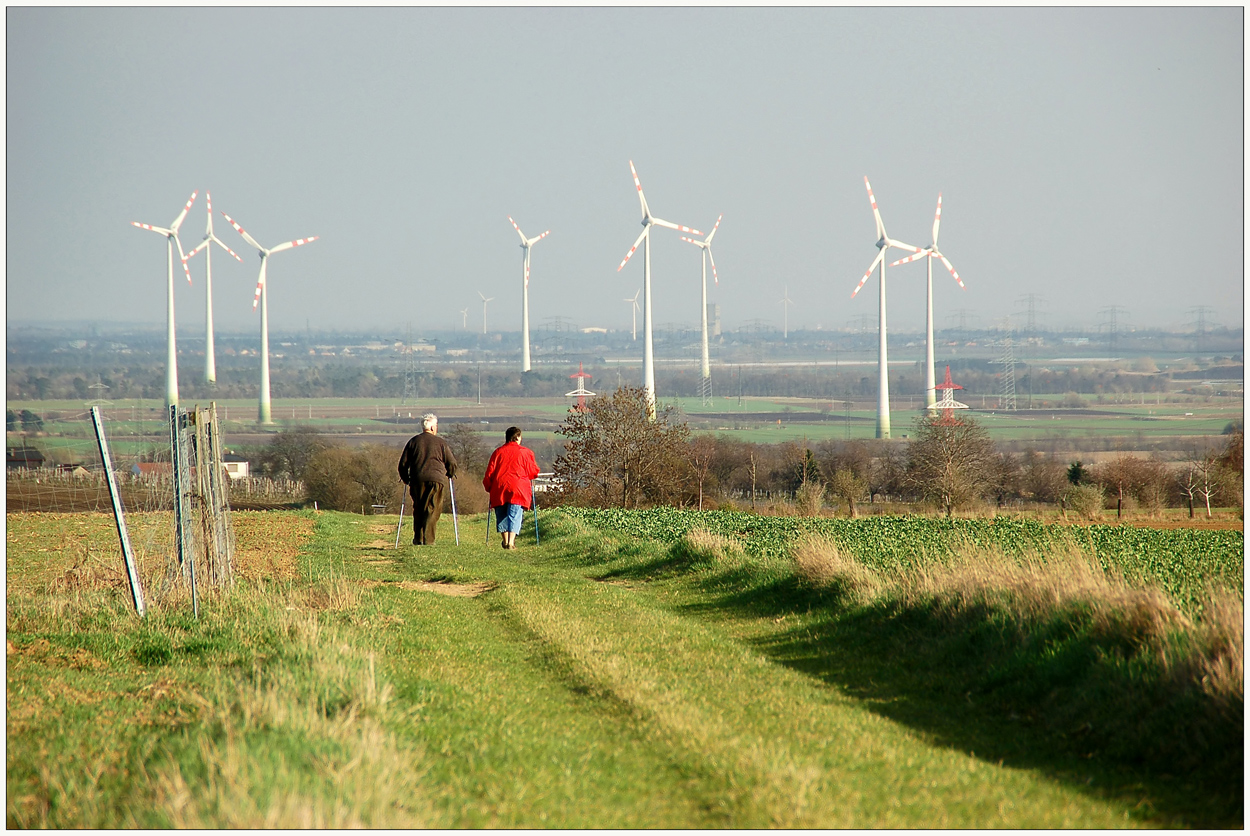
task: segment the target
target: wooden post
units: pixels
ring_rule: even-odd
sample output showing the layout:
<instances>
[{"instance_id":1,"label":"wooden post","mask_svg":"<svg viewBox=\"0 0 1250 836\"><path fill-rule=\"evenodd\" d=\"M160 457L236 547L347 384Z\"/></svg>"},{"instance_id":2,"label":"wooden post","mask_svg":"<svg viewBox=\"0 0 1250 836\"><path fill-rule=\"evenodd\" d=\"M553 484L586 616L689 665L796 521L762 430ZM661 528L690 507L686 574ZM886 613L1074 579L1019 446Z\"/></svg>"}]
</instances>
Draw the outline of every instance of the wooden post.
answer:
<instances>
[{"instance_id":1,"label":"wooden post","mask_svg":"<svg viewBox=\"0 0 1250 836\"><path fill-rule=\"evenodd\" d=\"M145 605L124 517L124 513L114 474L104 431L99 406L91 407L91 414L107 482L122 550L124 562L136 612L142 618L145 614Z\"/></svg>"}]
</instances>

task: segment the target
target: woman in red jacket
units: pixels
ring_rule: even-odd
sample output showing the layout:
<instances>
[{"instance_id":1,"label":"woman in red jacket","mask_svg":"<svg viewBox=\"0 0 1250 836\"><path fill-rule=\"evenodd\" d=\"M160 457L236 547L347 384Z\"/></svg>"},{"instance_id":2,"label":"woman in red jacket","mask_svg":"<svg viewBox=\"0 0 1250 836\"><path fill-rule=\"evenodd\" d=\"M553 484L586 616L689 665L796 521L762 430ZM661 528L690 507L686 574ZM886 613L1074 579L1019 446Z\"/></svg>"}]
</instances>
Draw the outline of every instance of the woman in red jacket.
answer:
<instances>
[{"instance_id":1,"label":"woman in red jacket","mask_svg":"<svg viewBox=\"0 0 1250 836\"><path fill-rule=\"evenodd\" d=\"M523 510L532 507L531 481L540 473L533 452L521 446L521 430L514 426L506 430L505 443L492 453L483 478L483 484L489 495L490 506L495 510L497 530L502 536L502 549L514 549L516 536L521 530Z\"/></svg>"}]
</instances>

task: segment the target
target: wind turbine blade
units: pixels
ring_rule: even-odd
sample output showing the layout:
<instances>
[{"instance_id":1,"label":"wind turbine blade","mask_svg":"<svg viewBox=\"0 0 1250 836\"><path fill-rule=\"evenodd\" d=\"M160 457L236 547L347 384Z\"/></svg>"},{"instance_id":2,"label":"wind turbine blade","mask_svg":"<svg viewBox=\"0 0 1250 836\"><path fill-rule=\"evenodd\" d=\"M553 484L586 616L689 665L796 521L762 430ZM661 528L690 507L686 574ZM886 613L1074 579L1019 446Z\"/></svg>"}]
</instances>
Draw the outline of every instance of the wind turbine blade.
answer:
<instances>
[{"instance_id":1,"label":"wind turbine blade","mask_svg":"<svg viewBox=\"0 0 1250 836\"><path fill-rule=\"evenodd\" d=\"M937 247L941 215L942 199L941 193L938 194L937 205L932 231L932 244L935 249Z\"/></svg>"},{"instance_id":2,"label":"wind turbine blade","mask_svg":"<svg viewBox=\"0 0 1250 836\"><path fill-rule=\"evenodd\" d=\"M183 268L189 285L192 285L192 280L187 263L188 256L185 255L182 249L180 241L176 233L170 235L177 246L177 247Z\"/></svg>"},{"instance_id":3,"label":"wind turbine blade","mask_svg":"<svg viewBox=\"0 0 1250 836\"><path fill-rule=\"evenodd\" d=\"M885 249L881 249L878 253L876 257L853 292L851 298L853 299L866 282L878 265L884 260Z\"/></svg>"},{"instance_id":4,"label":"wind turbine blade","mask_svg":"<svg viewBox=\"0 0 1250 836\"><path fill-rule=\"evenodd\" d=\"M210 232L209 238L216 243L239 261L242 262L241 257L226 245L212 233Z\"/></svg>"},{"instance_id":5,"label":"wind turbine blade","mask_svg":"<svg viewBox=\"0 0 1250 836\"><path fill-rule=\"evenodd\" d=\"M938 253L938 256L943 263L948 269L952 275L961 287L966 289L962 279L961 279L951 263L945 256Z\"/></svg>"},{"instance_id":6,"label":"wind turbine blade","mask_svg":"<svg viewBox=\"0 0 1250 836\"><path fill-rule=\"evenodd\" d=\"M705 242L684 236L680 236L682 240L693 244L700 247L705 247Z\"/></svg>"},{"instance_id":7,"label":"wind turbine blade","mask_svg":"<svg viewBox=\"0 0 1250 836\"><path fill-rule=\"evenodd\" d=\"M488 301L480 291L475 291L484 302Z\"/></svg>"},{"instance_id":8,"label":"wind turbine blade","mask_svg":"<svg viewBox=\"0 0 1250 836\"><path fill-rule=\"evenodd\" d=\"M249 244L259 250L262 254L266 253L265 249L260 245L236 222L229 216L222 212L223 216Z\"/></svg>"},{"instance_id":9,"label":"wind turbine blade","mask_svg":"<svg viewBox=\"0 0 1250 836\"><path fill-rule=\"evenodd\" d=\"M211 239L206 237L203 241L192 250L186 254L186 259L188 260L193 257L199 252L207 247L211 243Z\"/></svg>"},{"instance_id":10,"label":"wind turbine blade","mask_svg":"<svg viewBox=\"0 0 1250 836\"><path fill-rule=\"evenodd\" d=\"M881 219L876 201L867 177L865 175L864 179L876 225L877 234L879 239L885 237L885 233L883 223Z\"/></svg>"},{"instance_id":11,"label":"wind turbine blade","mask_svg":"<svg viewBox=\"0 0 1250 836\"><path fill-rule=\"evenodd\" d=\"M198 190L193 192L184 208L171 225L171 230L176 233L185 218L198 194Z\"/></svg>"},{"instance_id":12,"label":"wind turbine blade","mask_svg":"<svg viewBox=\"0 0 1250 836\"><path fill-rule=\"evenodd\" d=\"M926 249L896 261L890 264L891 267L897 266L915 261L921 258L928 257L932 253Z\"/></svg>"},{"instance_id":13,"label":"wind turbine blade","mask_svg":"<svg viewBox=\"0 0 1250 836\"><path fill-rule=\"evenodd\" d=\"M528 246L528 243L526 237L519 228L519 227L511 217L512 216L508 216L509 221L511 222L521 239L523 246Z\"/></svg>"},{"instance_id":14,"label":"wind turbine blade","mask_svg":"<svg viewBox=\"0 0 1250 836\"><path fill-rule=\"evenodd\" d=\"M892 247L905 250L914 253L920 253L924 251L922 248L886 237L886 241L887 247Z\"/></svg>"},{"instance_id":15,"label":"wind turbine blade","mask_svg":"<svg viewBox=\"0 0 1250 836\"><path fill-rule=\"evenodd\" d=\"M266 279L266 273L267 259L262 256L260 270L258 278L258 283L254 295L253 310L256 310Z\"/></svg>"},{"instance_id":16,"label":"wind turbine blade","mask_svg":"<svg viewBox=\"0 0 1250 836\"><path fill-rule=\"evenodd\" d=\"M168 237L173 234L171 230L150 225L138 222L131 222L134 226L160 233Z\"/></svg>"},{"instance_id":17,"label":"wind turbine blade","mask_svg":"<svg viewBox=\"0 0 1250 836\"><path fill-rule=\"evenodd\" d=\"M641 185L632 160L630 160L630 169L637 189L643 216L644 219L648 218L650 214Z\"/></svg>"},{"instance_id":18,"label":"wind turbine blade","mask_svg":"<svg viewBox=\"0 0 1250 836\"><path fill-rule=\"evenodd\" d=\"M716 267L710 246L705 247L709 260L711 263L715 283L718 287L719 282Z\"/></svg>"},{"instance_id":19,"label":"wind turbine blade","mask_svg":"<svg viewBox=\"0 0 1250 836\"><path fill-rule=\"evenodd\" d=\"M313 236L311 237L298 239L280 244L269 250L269 254L275 253L310 243L318 239L320 236Z\"/></svg>"},{"instance_id":20,"label":"wind turbine blade","mask_svg":"<svg viewBox=\"0 0 1250 836\"><path fill-rule=\"evenodd\" d=\"M634 243L625 257L618 267L618 272L622 269L636 250L639 245L648 234L651 226L647 225Z\"/></svg>"},{"instance_id":21,"label":"wind turbine blade","mask_svg":"<svg viewBox=\"0 0 1250 836\"><path fill-rule=\"evenodd\" d=\"M709 246L716 232L723 217L723 214L718 216L718 217L711 232L710 232L705 240L706 245L707 243Z\"/></svg>"},{"instance_id":22,"label":"wind turbine blade","mask_svg":"<svg viewBox=\"0 0 1250 836\"><path fill-rule=\"evenodd\" d=\"M526 246L531 246L538 241L544 238L550 234L551 230L548 230L540 235L532 239L527 240Z\"/></svg>"},{"instance_id":23,"label":"wind turbine blade","mask_svg":"<svg viewBox=\"0 0 1250 836\"><path fill-rule=\"evenodd\" d=\"M683 232L690 233L694 235L702 235L703 233L696 229L681 225L675 224L671 222L653 217L650 220L655 224L664 227Z\"/></svg>"}]
</instances>

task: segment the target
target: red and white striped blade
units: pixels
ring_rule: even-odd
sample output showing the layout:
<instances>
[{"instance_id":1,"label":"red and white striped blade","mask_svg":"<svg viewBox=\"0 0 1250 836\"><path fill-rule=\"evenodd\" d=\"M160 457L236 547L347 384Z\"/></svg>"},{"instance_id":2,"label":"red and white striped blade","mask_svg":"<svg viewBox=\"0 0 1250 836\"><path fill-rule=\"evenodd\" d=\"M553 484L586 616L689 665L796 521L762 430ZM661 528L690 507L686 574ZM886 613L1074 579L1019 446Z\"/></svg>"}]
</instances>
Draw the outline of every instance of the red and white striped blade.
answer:
<instances>
[{"instance_id":1,"label":"red and white striped blade","mask_svg":"<svg viewBox=\"0 0 1250 836\"><path fill-rule=\"evenodd\" d=\"M929 250L923 250L898 260L888 265L892 267L912 262L930 255Z\"/></svg>"},{"instance_id":2,"label":"red and white striped blade","mask_svg":"<svg viewBox=\"0 0 1250 836\"><path fill-rule=\"evenodd\" d=\"M645 226L642 233L638 237L629 251L618 267L618 272L623 268L647 235L650 228L649 226Z\"/></svg>"},{"instance_id":3,"label":"red and white striped blade","mask_svg":"<svg viewBox=\"0 0 1250 836\"><path fill-rule=\"evenodd\" d=\"M944 264L961 287L966 289L962 279L961 279L951 263L945 256L939 253L938 256L943 263Z\"/></svg>"},{"instance_id":4,"label":"red and white striped blade","mask_svg":"<svg viewBox=\"0 0 1250 836\"><path fill-rule=\"evenodd\" d=\"M677 224L658 218L652 217L651 220L654 224L679 231L689 233L695 235L702 235L703 233L699 230L682 225Z\"/></svg>"},{"instance_id":5,"label":"red and white striped blade","mask_svg":"<svg viewBox=\"0 0 1250 836\"><path fill-rule=\"evenodd\" d=\"M694 244L698 246L703 247L705 242L684 236L680 236L682 240Z\"/></svg>"},{"instance_id":6,"label":"red and white striped blade","mask_svg":"<svg viewBox=\"0 0 1250 836\"><path fill-rule=\"evenodd\" d=\"M881 219L876 201L867 177L865 175L864 179L875 221L877 233L879 239L885 236L883 223Z\"/></svg>"},{"instance_id":7,"label":"red and white striped blade","mask_svg":"<svg viewBox=\"0 0 1250 836\"><path fill-rule=\"evenodd\" d=\"M266 251L236 222L229 216L225 212L221 212L226 219L246 241L264 254Z\"/></svg>"},{"instance_id":8,"label":"red and white striped blade","mask_svg":"<svg viewBox=\"0 0 1250 836\"><path fill-rule=\"evenodd\" d=\"M630 160L630 167L633 178L636 185L642 212L644 218L649 217L649 211L641 185L632 160Z\"/></svg>"},{"instance_id":9,"label":"red and white striped blade","mask_svg":"<svg viewBox=\"0 0 1250 836\"><path fill-rule=\"evenodd\" d=\"M270 254L282 251L307 244L318 239L320 236L313 236L311 237L298 239L280 244L272 248L268 251Z\"/></svg>"},{"instance_id":10,"label":"red and white striped blade","mask_svg":"<svg viewBox=\"0 0 1250 836\"><path fill-rule=\"evenodd\" d=\"M171 230L176 232L185 218L198 194L198 190L192 192L192 194L183 209L171 225Z\"/></svg>"},{"instance_id":11,"label":"red and white striped blade","mask_svg":"<svg viewBox=\"0 0 1250 836\"><path fill-rule=\"evenodd\" d=\"M133 226L157 232L166 236L172 235L172 231L168 229L158 227L151 225L138 222L131 222Z\"/></svg>"},{"instance_id":12,"label":"red and white striped blade","mask_svg":"<svg viewBox=\"0 0 1250 836\"><path fill-rule=\"evenodd\" d=\"M508 219L515 229L520 237L523 244L523 246L527 245L527 241L526 237L512 218L508 215Z\"/></svg>"},{"instance_id":13,"label":"red and white striped blade","mask_svg":"<svg viewBox=\"0 0 1250 836\"><path fill-rule=\"evenodd\" d=\"M210 233L211 240L215 242L224 249L238 261L242 262L241 257L215 236L215 234Z\"/></svg>"},{"instance_id":14,"label":"red and white striped blade","mask_svg":"<svg viewBox=\"0 0 1250 836\"><path fill-rule=\"evenodd\" d=\"M886 239L887 246L905 250L912 253L920 253L924 251L924 249L910 244L892 239L887 236Z\"/></svg>"},{"instance_id":15,"label":"red and white striped blade","mask_svg":"<svg viewBox=\"0 0 1250 836\"><path fill-rule=\"evenodd\" d=\"M211 242L211 238L207 237L192 250L186 254L186 259L188 260L195 256L199 252L207 247Z\"/></svg>"},{"instance_id":16,"label":"red and white striped blade","mask_svg":"<svg viewBox=\"0 0 1250 836\"><path fill-rule=\"evenodd\" d=\"M855 289L852 293L851 298L854 298L867 281L873 272L884 259L885 249L883 249L878 252L877 256L872 263Z\"/></svg>"},{"instance_id":17,"label":"red and white striped blade","mask_svg":"<svg viewBox=\"0 0 1250 836\"><path fill-rule=\"evenodd\" d=\"M550 234L551 230L548 230L536 237L527 241L527 246L531 246L538 241L544 238Z\"/></svg>"},{"instance_id":18,"label":"red and white striped blade","mask_svg":"<svg viewBox=\"0 0 1250 836\"><path fill-rule=\"evenodd\" d=\"M192 280L187 263L188 256L186 256L182 249L180 241L176 233L171 236L177 247L183 268L189 285L192 285Z\"/></svg>"},{"instance_id":19,"label":"red and white striped blade","mask_svg":"<svg viewBox=\"0 0 1250 836\"><path fill-rule=\"evenodd\" d=\"M939 193L934 221L932 229L932 239L933 247L936 247L938 242L939 228L941 216L942 200L941 192Z\"/></svg>"},{"instance_id":20,"label":"red and white striped blade","mask_svg":"<svg viewBox=\"0 0 1250 836\"><path fill-rule=\"evenodd\" d=\"M705 240L707 244L710 244L716 232L723 217L723 214L718 216L713 228Z\"/></svg>"},{"instance_id":21,"label":"red and white striped blade","mask_svg":"<svg viewBox=\"0 0 1250 836\"><path fill-rule=\"evenodd\" d=\"M207 220L206 235L211 236L213 232L212 220L211 197L211 193L206 190Z\"/></svg>"},{"instance_id":22,"label":"red and white striped blade","mask_svg":"<svg viewBox=\"0 0 1250 836\"><path fill-rule=\"evenodd\" d=\"M710 246L706 246L706 250L709 260L711 263L714 279L715 284L718 285L719 284L717 272L714 260Z\"/></svg>"},{"instance_id":23,"label":"red and white striped blade","mask_svg":"<svg viewBox=\"0 0 1250 836\"><path fill-rule=\"evenodd\" d=\"M257 285L254 296L253 309L255 311L258 305L262 291L265 285L266 277L266 270L267 260L262 254L261 265Z\"/></svg>"}]
</instances>

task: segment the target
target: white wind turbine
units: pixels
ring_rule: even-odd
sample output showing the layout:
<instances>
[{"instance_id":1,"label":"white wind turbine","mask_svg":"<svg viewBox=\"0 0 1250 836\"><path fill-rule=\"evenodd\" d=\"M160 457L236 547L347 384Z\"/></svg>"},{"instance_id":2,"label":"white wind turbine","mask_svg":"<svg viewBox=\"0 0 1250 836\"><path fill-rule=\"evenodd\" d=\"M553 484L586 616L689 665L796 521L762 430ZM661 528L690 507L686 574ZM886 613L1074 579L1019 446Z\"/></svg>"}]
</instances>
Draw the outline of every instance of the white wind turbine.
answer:
<instances>
[{"instance_id":1,"label":"white wind turbine","mask_svg":"<svg viewBox=\"0 0 1250 836\"><path fill-rule=\"evenodd\" d=\"M697 246L701 249L702 273L701 296L701 369L705 394L710 381L710 370L708 340L706 278L707 262L711 259L714 281L718 286L718 277L711 251L711 244L724 214L718 216L713 228L704 240L698 240L682 236L682 240L686 241Z\"/></svg>"},{"instance_id":2,"label":"white wind turbine","mask_svg":"<svg viewBox=\"0 0 1250 836\"><path fill-rule=\"evenodd\" d=\"M178 390L175 327L173 267L173 250L176 245L189 285L191 278L177 232L199 192L194 190L184 208L175 219L168 229L137 222L131 222L134 226L156 232L167 237L167 358L165 403L166 407L178 404Z\"/></svg>"},{"instance_id":3,"label":"white wind turbine","mask_svg":"<svg viewBox=\"0 0 1250 836\"><path fill-rule=\"evenodd\" d=\"M461 310L462 316L462 330L467 331L467 314L470 308L466 307L466 308Z\"/></svg>"},{"instance_id":4,"label":"white wind turbine","mask_svg":"<svg viewBox=\"0 0 1250 836\"><path fill-rule=\"evenodd\" d=\"M878 236L876 245L879 251L876 257L853 292L852 299L865 284L875 268L880 264L879 329L879 389L876 438L890 438L890 416L888 382L887 353L886 280L885 254L889 246L914 253L921 252L920 248L889 238L885 230L869 181L865 175L865 183L873 212Z\"/></svg>"},{"instance_id":5,"label":"white wind turbine","mask_svg":"<svg viewBox=\"0 0 1250 836\"><path fill-rule=\"evenodd\" d=\"M649 233L652 226L656 225L695 235L703 235L700 231L657 218L651 215L634 166L631 159L630 166L641 204L643 230L619 266L618 272L624 267L640 243L644 243L644 276L643 297L644 337L643 380L648 413L649 417L654 418L655 412L655 394L652 328L651 276L649 244Z\"/></svg>"},{"instance_id":6,"label":"white wind turbine","mask_svg":"<svg viewBox=\"0 0 1250 836\"><path fill-rule=\"evenodd\" d=\"M245 240L259 251L261 265L253 305L254 311L259 301L261 308L261 374L258 415L258 424L272 424L271 410L268 341L267 292L266 274L268 257L273 254L318 240L319 236L298 239L280 244L272 248L266 249L259 244L236 222L223 212L223 216L240 234Z\"/></svg>"},{"instance_id":7,"label":"white wind turbine","mask_svg":"<svg viewBox=\"0 0 1250 836\"><path fill-rule=\"evenodd\" d=\"M926 257L927 267L926 350L926 379L925 386L926 408L933 408L936 402L935 383L933 323L933 259L940 259L960 286L965 289L965 285L951 263L938 249L938 237L941 214L941 193L939 193L932 231L932 244L923 250L892 263L890 266L896 266Z\"/></svg>"},{"instance_id":8,"label":"white wind turbine","mask_svg":"<svg viewBox=\"0 0 1250 836\"><path fill-rule=\"evenodd\" d=\"M788 306L794 304L788 297L788 285L783 285L783 297L779 302L783 308L783 339L788 339Z\"/></svg>"},{"instance_id":9,"label":"white wind turbine","mask_svg":"<svg viewBox=\"0 0 1250 836\"><path fill-rule=\"evenodd\" d=\"M550 229L535 238L527 238L509 215L509 220L516 230L522 241L521 246L524 252L523 261L522 321L522 372L531 371L529 333L528 286L530 268L530 249L538 241L550 234Z\"/></svg>"},{"instance_id":10,"label":"white wind turbine","mask_svg":"<svg viewBox=\"0 0 1250 836\"><path fill-rule=\"evenodd\" d=\"M631 317L632 339L636 342L636 315L638 310L640 310L638 303L638 297L641 292L641 289L632 297L623 300L631 304Z\"/></svg>"},{"instance_id":11,"label":"white wind turbine","mask_svg":"<svg viewBox=\"0 0 1250 836\"><path fill-rule=\"evenodd\" d=\"M483 319L482 332L484 336L487 332L487 304L489 301L493 301L494 297L485 297L480 291L476 291L482 300L483 306Z\"/></svg>"},{"instance_id":12,"label":"white wind turbine","mask_svg":"<svg viewBox=\"0 0 1250 836\"><path fill-rule=\"evenodd\" d=\"M216 237L213 231L211 205L211 193L206 191L207 217L207 226L206 233L201 243L186 256L187 261L201 251L205 250L206 262L206 350L205 381L210 384L215 383L215 358L212 301L211 262L211 243L216 243L227 252L241 262L242 258Z\"/></svg>"}]
</instances>

